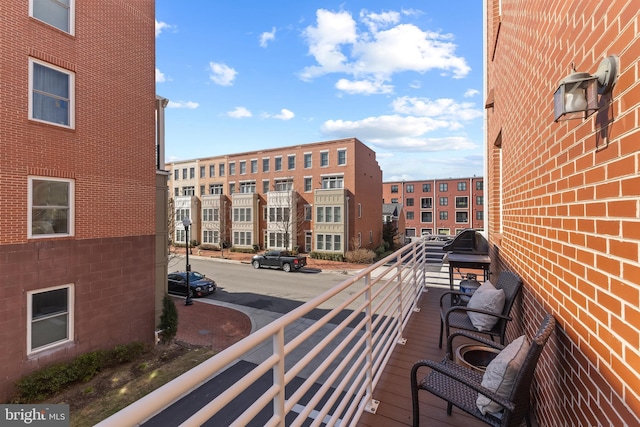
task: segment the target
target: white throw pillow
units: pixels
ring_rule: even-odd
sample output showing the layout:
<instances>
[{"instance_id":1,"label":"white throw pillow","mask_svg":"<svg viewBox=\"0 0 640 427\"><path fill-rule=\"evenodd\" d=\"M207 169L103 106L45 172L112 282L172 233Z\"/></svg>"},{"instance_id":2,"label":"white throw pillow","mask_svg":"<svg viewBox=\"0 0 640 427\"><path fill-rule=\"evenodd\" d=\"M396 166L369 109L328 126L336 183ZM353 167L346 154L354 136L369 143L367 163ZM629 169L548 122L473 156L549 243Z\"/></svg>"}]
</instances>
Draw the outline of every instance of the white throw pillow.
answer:
<instances>
[{"instance_id":1,"label":"white throw pillow","mask_svg":"<svg viewBox=\"0 0 640 427\"><path fill-rule=\"evenodd\" d=\"M516 377L527 355L530 345L524 334L515 340L502 350L488 365L482 379L481 385L495 392L502 397L508 398L512 391ZM489 412L493 414L502 411L503 407L485 396L479 393L476 404L483 415Z\"/></svg>"},{"instance_id":2,"label":"white throw pillow","mask_svg":"<svg viewBox=\"0 0 640 427\"><path fill-rule=\"evenodd\" d=\"M505 295L503 289L496 289L491 282L487 280L472 295L467 305L470 308L479 309L499 314L502 313L505 302ZM490 331L498 321L497 317L485 314L472 312L467 312L468 315L474 327L480 331Z\"/></svg>"}]
</instances>

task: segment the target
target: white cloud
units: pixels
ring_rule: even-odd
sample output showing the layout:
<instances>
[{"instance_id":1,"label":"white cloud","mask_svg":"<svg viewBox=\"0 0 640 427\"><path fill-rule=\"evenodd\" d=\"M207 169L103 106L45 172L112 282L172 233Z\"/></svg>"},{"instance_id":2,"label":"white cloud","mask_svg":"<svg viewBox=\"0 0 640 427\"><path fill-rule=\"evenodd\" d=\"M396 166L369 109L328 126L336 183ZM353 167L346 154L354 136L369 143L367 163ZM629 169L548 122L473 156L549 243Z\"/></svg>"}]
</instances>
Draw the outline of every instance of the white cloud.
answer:
<instances>
[{"instance_id":1,"label":"white cloud","mask_svg":"<svg viewBox=\"0 0 640 427\"><path fill-rule=\"evenodd\" d=\"M360 13L360 17L363 23L368 26L369 30L372 32L377 32L379 27L387 27L400 21L400 13L394 11L378 13L369 12L364 9Z\"/></svg>"},{"instance_id":2,"label":"white cloud","mask_svg":"<svg viewBox=\"0 0 640 427\"><path fill-rule=\"evenodd\" d=\"M167 81L166 77L165 76L160 70L156 68L155 71L155 79L156 83L162 83Z\"/></svg>"},{"instance_id":3,"label":"white cloud","mask_svg":"<svg viewBox=\"0 0 640 427\"><path fill-rule=\"evenodd\" d=\"M474 89L469 89L464 93L464 97L472 97L478 95L480 92L478 90Z\"/></svg>"},{"instance_id":4,"label":"white cloud","mask_svg":"<svg viewBox=\"0 0 640 427\"><path fill-rule=\"evenodd\" d=\"M444 98L433 101L427 98L423 98L409 97L405 96L396 99L392 102L393 110L397 113L414 115L426 117L435 117L455 121L460 120L467 121L482 117L483 114L481 110L473 108L475 104L466 102L461 104L451 99Z\"/></svg>"},{"instance_id":5,"label":"white cloud","mask_svg":"<svg viewBox=\"0 0 640 427\"><path fill-rule=\"evenodd\" d=\"M224 86L230 86L232 85L236 75L238 74L237 71L230 67L225 64L221 63L210 62L209 65L211 71L210 78L213 82L219 85Z\"/></svg>"},{"instance_id":6,"label":"white cloud","mask_svg":"<svg viewBox=\"0 0 640 427\"><path fill-rule=\"evenodd\" d=\"M271 32L263 32L260 36L260 46L264 48L266 48L268 43L269 42L275 39L276 28L274 27L273 27Z\"/></svg>"},{"instance_id":7,"label":"white cloud","mask_svg":"<svg viewBox=\"0 0 640 427\"><path fill-rule=\"evenodd\" d=\"M164 22L155 20L155 38L159 37L162 32L169 29L173 29L175 27Z\"/></svg>"},{"instance_id":8,"label":"white cloud","mask_svg":"<svg viewBox=\"0 0 640 427\"><path fill-rule=\"evenodd\" d=\"M236 107L235 109L226 113L227 117L238 118L245 118L252 117L252 114L247 108L243 107Z\"/></svg>"},{"instance_id":9,"label":"white cloud","mask_svg":"<svg viewBox=\"0 0 640 427\"><path fill-rule=\"evenodd\" d=\"M199 107L199 103L191 101L169 101L167 108L188 109L195 109Z\"/></svg>"},{"instance_id":10,"label":"white cloud","mask_svg":"<svg viewBox=\"0 0 640 427\"><path fill-rule=\"evenodd\" d=\"M322 75L333 73L342 73L353 76L356 81L389 82L394 74L408 71L423 73L433 70L439 70L456 78L463 78L471 71L464 57L456 55L456 46L453 42L453 35L423 30L414 25L399 23L401 15L397 12L371 13L365 10L361 12L360 19L369 31L359 31L358 26L351 14L344 11L336 12L320 9L316 12L316 24L308 27L304 30L303 35L308 45L309 53L315 60L317 64L306 67L301 71L300 76L303 80L309 80ZM403 11L403 15L417 14L413 11Z\"/></svg>"},{"instance_id":11,"label":"white cloud","mask_svg":"<svg viewBox=\"0 0 640 427\"><path fill-rule=\"evenodd\" d=\"M263 113L262 117L266 118L270 118L282 120L284 121L289 120L295 117L295 114L291 111L287 109L281 109L280 113L275 115L272 115L267 113Z\"/></svg>"},{"instance_id":12,"label":"white cloud","mask_svg":"<svg viewBox=\"0 0 640 427\"><path fill-rule=\"evenodd\" d=\"M375 94L387 94L393 92L393 86L389 85L385 85L382 81L369 81L365 80L357 81L352 81L345 79L339 79L335 86L337 89L350 94L362 94L366 95Z\"/></svg>"}]
</instances>

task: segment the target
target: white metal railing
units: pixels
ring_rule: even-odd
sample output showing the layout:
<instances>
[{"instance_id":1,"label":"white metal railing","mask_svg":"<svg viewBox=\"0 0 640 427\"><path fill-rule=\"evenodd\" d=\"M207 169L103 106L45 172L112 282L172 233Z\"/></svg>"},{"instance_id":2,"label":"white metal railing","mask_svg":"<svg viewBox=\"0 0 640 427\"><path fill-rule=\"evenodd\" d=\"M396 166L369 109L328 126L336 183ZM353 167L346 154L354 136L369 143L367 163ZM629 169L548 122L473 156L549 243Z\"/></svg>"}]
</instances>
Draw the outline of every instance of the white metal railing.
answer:
<instances>
[{"instance_id":1,"label":"white metal railing","mask_svg":"<svg viewBox=\"0 0 640 427\"><path fill-rule=\"evenodd\" d=\"M303 424L341 426L355 425L364 410L374 412L377 405L371 395L394 348L403 338L403 331L425 285L426 259L425 239L420 239L279 318L177 378L101 422L97 426L136 426L148 420L190 392L228 369L240 360L253 361L255 367L192 414L184 414L183 426L199 426L214 417L222 420L219 425L242 426L250 424L270 426L299 426ZM310 314L319 310L327 312L315 321L309 321ZM244 392L256 387L255 398L238 397ZM261 390L257 384L265 384ZM224 410L232 406L234 411Z\"/></svg>"}]
</instances>

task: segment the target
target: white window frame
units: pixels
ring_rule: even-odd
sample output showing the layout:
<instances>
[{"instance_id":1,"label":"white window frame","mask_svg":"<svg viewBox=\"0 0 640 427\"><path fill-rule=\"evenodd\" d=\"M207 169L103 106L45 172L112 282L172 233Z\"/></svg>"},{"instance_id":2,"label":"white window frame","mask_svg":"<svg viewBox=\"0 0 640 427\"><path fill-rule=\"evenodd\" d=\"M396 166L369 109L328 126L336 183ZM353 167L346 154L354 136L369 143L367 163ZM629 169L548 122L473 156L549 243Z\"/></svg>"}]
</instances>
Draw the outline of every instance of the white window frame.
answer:
<instances>
[{"instance_id":1,"label":"white window frame","mask_svg":"<svg viewBox=\"0 0 640 427\"><path fill-rule=\"evenodd\" d=\"M59 30L72 35L75 35L75 0L69 0L68 13L67 12L68 25L68 29L61 28L46 20L35 16L35 12L34 10L36 6L35 4L36 0L29 0L29 16L37 20L45 23ZM60 2L52 0L47 1L55 5L66 6L60 4ZM39 2L43 4L43 1Z\"/></svg>"},{"instance_id":2,"label":"white window frame","mask_svg":"<svg viewBox=\"0 0 640 427\"><path fill-rule=\"evenodd\" d=\"M26 342L28 355L48 349L73 341L74 333L74 284L66 284L62 285L30 291L27 292L27 333ZM54 313L56 318L63 314L67 316L67 335L65 339L60 340L43 345L36 348L32 348L33 318L33 299L34 295L41 294L46 292L68 288L67 297L67 308L65 313ZM43 316L47 318L52 318L53 316ZM38 321L46 319L38 319Z\"/></svg>"},{"instance_id":3,"label":"white window frame","mask_svg":"<svg viewBox=\"0 0 640 427\"><path fill-rule=\"evenodd\" d=\"M75 181L71 179L58 178L38 176L28 176L28 203L27 234L28 238L46 238L57 237L74 236L75 212ZM69 185L68 189L69 193L68 198L69 203L67 221L68 220L67 233L55 233L33 234L33 181L40 181L63 182Z\"/></svg>"},{"instance_id":4,"label":"white window frame","mask_svg":"<svg viewBox=\"0 0 640 427\"><path fill-rule=\"evenodd\" d=\"M347 164L347 150L345 149L338 149L337 152L337 162L338 166L343 166ZM341 163L341 154L343 154L343 160Z\"/></svg>"},{"instance_id":5,"label":"white window frame","mask_svg":"<svg viewBox=\"0 0 640 427\"><path fill-rule=\"evenodd\" d=\"M74 129L75 127L75 73L43 61L38 60L34 58L29 58L29 83L28 116L30 120L49 124L65 128ZM34 117L34 107L33 103L34 87L34 63L67 75L69 80L68 83L69 87L68 100L68 125L55 122ZM56 97L52 94L46 94L51 97Z\"/></svg>"}]
</instances>

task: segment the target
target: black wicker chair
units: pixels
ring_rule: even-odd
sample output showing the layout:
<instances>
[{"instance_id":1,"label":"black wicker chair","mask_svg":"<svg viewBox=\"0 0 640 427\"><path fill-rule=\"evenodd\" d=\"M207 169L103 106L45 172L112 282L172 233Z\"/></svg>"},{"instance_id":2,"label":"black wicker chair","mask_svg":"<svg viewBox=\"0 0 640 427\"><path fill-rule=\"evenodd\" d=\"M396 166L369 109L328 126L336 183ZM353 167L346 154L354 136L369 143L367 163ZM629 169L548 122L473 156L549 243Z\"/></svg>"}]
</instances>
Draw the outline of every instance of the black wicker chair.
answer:
<instances>
[{"instance_id":1,"label":"black wicker chair","mask_svg":"<svg viewBox=\"0 0 640 427\"><path fill-rule=\"evenodd\" d=\"M461 330L467 330L476 333L489 335L493 341L493 337L499 337L500 344L504 344L507 322L511 320L510 313L512 307L518 295L521 291L522 283L519 277L511 271L504 271L500 273L497 283L495 285L496 289L502 289L505 294L505 302L502 313L498 314L476 309L469 308L465 306L451 304L452 301L456 301L460 295L466 295L462 292L456 291L449 291L444 293L440 299L440 329L439 348L442 348L443 330L446 331L446 337L450 336L450 328L455 328ZM471 311L486 314L493 316L498 317L498 321L490 331L479 331L473 325L467 313Z\"/></svg>"},{"instance_id":2,"label":"black wicker chair","mask_svg":"<svg viewBox=\"0 0 640 427\"><path fill-rule=\"evenodd\" d=\"M527 354L523 364L516 376L515 382L510 396L505 399L485 388L481 384L483 375L476 371L459 365L454 362L451 355L453 339L458 336L463 336L493 348L501 350L504 346L487 339L463 331L454 333L449 337L447 346L448 352L443 361L439 362L425 360L418 362L412 367L411 374L412 401L413 407L413 426L417 427L419 423L419 413L418 390L425 390L447 401L447 414L451 416L452 406L456 406L467 413L488 424L497 427L520 426L524 418L528 427L532 426L529 418L530 396L530 389L537 363L544 346L555 327L555 318L551 315L546 315L536 335L532 340ZM501 419L489 414L483 415L478 408L476 402L479 393L483 394L504 407ZM418 379L418 370L422 367L431 367L431 372L421 380Z\"/></svg>"}]
</instances>

